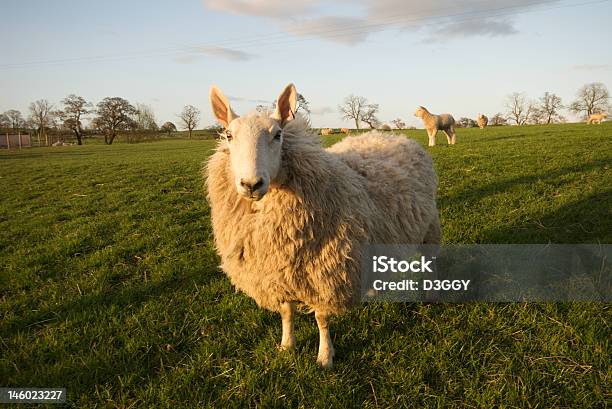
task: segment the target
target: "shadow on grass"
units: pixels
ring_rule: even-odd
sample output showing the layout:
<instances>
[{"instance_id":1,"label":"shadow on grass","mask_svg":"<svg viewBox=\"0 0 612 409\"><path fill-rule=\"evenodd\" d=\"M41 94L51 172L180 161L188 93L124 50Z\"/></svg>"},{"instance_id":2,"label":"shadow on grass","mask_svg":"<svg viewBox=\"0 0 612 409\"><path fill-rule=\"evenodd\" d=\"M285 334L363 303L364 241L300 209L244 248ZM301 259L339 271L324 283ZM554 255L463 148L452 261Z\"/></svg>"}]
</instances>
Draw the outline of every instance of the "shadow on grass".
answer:
<instances>
[{"instance_id":1,"label":"shadow on grass","mask_svg":"<svg viewBox=\"0 0 612 409\"><path fill-rule=\"evenodd\" d=\"M559 208L554 211L533 216L530 221L497 227L484 231L482 235L483 243L507 243L509 239L514 243L608 243L612 242L612 213L610 205L612 201L612 190L608 190L601 193L589 196L581 200L570 203Z\"/></svg>"},{"instance_id":2,"label":"shadow on grass","mask_svg":"<svg viewBox=\"0 0 612 409\"><path fill-rule=\"evenodd\" d=\"M4 336L12 335L21 330L29 330L33 327L53 322L59 320L66 319L68 315L73 314L80 316L91 314L98 310L113 306L134 308L152 298L161 296L182 289L191 288L193 284L206 284L212 279L220 278L224 275L219 271L200 271L188 275L176 277L170 277L160 281L144 284L139 282L119 290L111 289L98 294L80 297L73 301L56 307L38 311L34 314L3 323L0 327L0 332Z\"/></svg>"},{"instance_id":3,"label":"shadow on grass","mask_svg":"<svg viewBox=\"0 0 612 409\"><path fill-rule=\"evenodd\" d=\"M97 341L89 335L82 335L83 340L71 346L64 346L58 349L52 344L43 343L35 349L44 354L46 363L23 363L21 367L14 372L7 367L0 372L8 383L26 379L35 380L48 384L55 381L70 382L70 400L84 393L91 393L100 385L114 385L124 377L150 378L165 367L160 368L160 352L146 349L133 352L126 359L124 343L129 342L133 336L127 333L108 344L108 340ZM50 308L7 322L3 322L0 328L0 333L5 345L19 344L24 335L38 337L49 325L62 327L64 322L82 325L102 319L106 321L106 310L133 310L151 300L172 294L192 294L197 286L208 285L211 281L223 277L222 273L212 267L204 270L198 270L184 276L173 276L160 281L146 284L138 283L125 288L108 290L100 294L84 296L56 307ZM171 351L163 351L163 359L167 365L179 362L191 354L194 348L199 347L198 343L184 342ZM63 362L67 364L58 369L57 363ZM116 317L120 320L127 319L124 315ZM98 351L94 351L94 345L99 343Z\"/></svg>"},{"instance_id":4,"label":"shadow on grass","mask_svg":"<svg viewBox=\"0 0 612 409\"><path fill-rule=\"evenodd\" d=\"M516 134L501 136L491 137L487 137L486 135L486 131L484 131L482 136L487 139L482 139L474 140L470 139L470 144L478 144L483 143L490 144L491 142L504 140L505 141L515 139L519 139L523 138L527 136L526 134Z\"/></svg>"},{"instance_id":5,"label":"shadow on grass","mask_svg":"<svg viewBox=\"0 0 612 409\"><path fill-rule=\"evenodd\" d=\"M50 155L71 156L88 156L96 154L96 152L86 151L78 151L60 150L54 151L46 150L43 152L33 152L23 153L20 151L13 153L2 155L0 155L0 160L30 159L45 158L49 157Z\"/></svg>"},{"instance_id":6,"label":"shadow on grass","mask_svg":"<svg viewBox=\"0 0 612 409\"><path fill-rule=\"evenodd\" d=\"M605 160L596 160L588 163L562 168L557 170L534 174L521 176L515 178L498 181L479 187L466 189L453 195L440 197L441 206L445 206L464 203L467 201L480 201L485 197L491 195L498 194L522 185L528 185L538 181L549 182L559 182L560 178L575 173L582 173L598 169L603 170L605 166L609 165L609 162Z\"/></svg>"}]
</instances>

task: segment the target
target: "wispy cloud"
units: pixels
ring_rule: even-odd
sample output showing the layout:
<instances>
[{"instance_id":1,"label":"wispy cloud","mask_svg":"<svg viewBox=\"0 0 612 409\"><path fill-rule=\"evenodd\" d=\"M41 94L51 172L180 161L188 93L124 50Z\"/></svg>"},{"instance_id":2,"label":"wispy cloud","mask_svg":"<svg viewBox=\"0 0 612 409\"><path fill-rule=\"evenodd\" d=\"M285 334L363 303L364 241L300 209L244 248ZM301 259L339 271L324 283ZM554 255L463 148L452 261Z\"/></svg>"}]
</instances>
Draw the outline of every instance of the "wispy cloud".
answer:
<instances>
[{"instance_id":1,"label":"wispy cloud","mask_svg":"<svg viewBox=\"0 0 612 409\"><path fill-rule=\"evenodd\" d=\"M297 1L275 0L204 0L205 6L212 10L241 15L248 15L261 17L274 18L297 17L310 13L313 6L320 2L317 0L303 0Z\"/></svg>"},{"instance_id":2,"label":"wispy cloud","mask_svg":"<svg viewBox=\"0 0 612 409\"><path fill-rule=\"evenodd\" d=\"M611 70L612 68L612 64L582 64L580 65L575 65L574 64L573 69L583 71L587 71L606 70Z\"/></svg>"},{"instance_id":3,"label":"wispy cloud","mask_svg":"<svg viewBox=\"0 0 612 409\"><path fill-rule=\"evenodd\" d=\"M255 55L247 52L221 47L209 46L192 47L189 53L175 58L175 61L182 64L191 64L196 62L203 56L209 56L216 57L232 61L246 61L255 57Z\"/></svg>"},{"instance_id":4,"label":"wispy cloud","mask_svg":"<svg viewBox=\"0 0 612 409\"><path fill-rule=\"evenodd\" d=\"M306 37L320 37L327 40L352 45L363 42L368 37L368 32L356 30L352 28L362 26L368 22L364 19L349 17L336 17L324 16L305 20L298 22L293 22L282 24L284 30L297 36Z\"/></svg>"},{"instance_id":5,"label":"wispy cloud","mask_svg":"<svg viewBox=\"0 0 612 409\"><path fill-rule=\"evenodd\" d=\"M519 33L510 22L485 19L476 21L466 21L455 23L450 23L433 30L430 34L427 40L432 41L440 41L452 38L478 36L489 37L506 36Z\"/></svg>"},{"instance_id":6,"label":"wispy cloud","mask_svg":"<svg viewBox=\"0 0 612 409\"><path fill-rule=\"evenodd\" d=\"M344 14L336 10L347 10L346 0L309 0L297 2L289 2L285 0L203 0L206 7L217 11L269 19L275 22L282 30L295 36L320 38L331 41L352 45L365 41L372 32L393 29L416 31L422 30L426 38L436 40L477 36L491 37L512 35L518 32L512 21L512 16L543 3L537 0L500 0L493 2L487 2L480 0L431 0L427 2L412 0L361 0L357 2L351 15Z\"/></svg>"}]
</instances>

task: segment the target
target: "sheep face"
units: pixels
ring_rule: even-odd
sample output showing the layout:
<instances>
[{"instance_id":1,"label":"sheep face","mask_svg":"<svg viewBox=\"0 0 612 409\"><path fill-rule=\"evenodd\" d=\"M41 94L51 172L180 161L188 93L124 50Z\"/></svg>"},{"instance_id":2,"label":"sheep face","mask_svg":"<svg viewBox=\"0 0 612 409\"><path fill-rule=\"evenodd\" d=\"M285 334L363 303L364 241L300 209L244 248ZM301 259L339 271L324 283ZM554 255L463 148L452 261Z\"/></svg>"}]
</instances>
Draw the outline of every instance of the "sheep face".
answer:
<instances>
[{"instance_id":1,"label":"sheep face","mask_svg":"<svg viewBox=\"0 0 612 409\"><path fill-rule=\"evenodd\" d=\"M297 92L293 84L288 84L278 97L275 112L269 117L256 113L240 118L231 108L228 100L218 88L213 86L210 91L210 100L213 112L218 121L225 127L225 141L230 157L230 165L237 191L241 195L252 200L260 200L265 195L279 173L281 161L281 150L283 135L283 128L286 123L294 118L297 101Z\"/></svg>"},{"instance_id":2,"label":"sheep face","mask_svg":"<svg viewBox=\"0 0 612 409\"><path fill-rule=\"evenodd\" d=\"M242 118L234 119L228 126L225 133L230 156L230 164L237 192L246 198L253 200L260 200L267 192L271 182L275 180L279 172L281 161L282 129L278 121L264 116L253 115Z\"/></svg>"}]
</instances>

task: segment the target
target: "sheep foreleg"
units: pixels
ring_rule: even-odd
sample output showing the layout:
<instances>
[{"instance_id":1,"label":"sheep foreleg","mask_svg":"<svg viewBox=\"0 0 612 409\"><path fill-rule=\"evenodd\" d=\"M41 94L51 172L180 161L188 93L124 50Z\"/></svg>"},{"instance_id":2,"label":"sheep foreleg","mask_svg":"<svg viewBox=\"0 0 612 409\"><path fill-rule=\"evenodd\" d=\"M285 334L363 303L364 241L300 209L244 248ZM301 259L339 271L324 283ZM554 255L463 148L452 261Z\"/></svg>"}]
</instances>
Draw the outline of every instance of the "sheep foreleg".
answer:
<instances>
[{"instance_id":1,"label":"sheep foreleg","mask_svg":"<svg viewBox=\"0 0 612 409\"><path fill-rule=\"evenodd\" d=\"M431 147L435 146L436 140L435 140L437 132L437 129L428 129L427 131L429 139L429 146Z\"/></svg>"},{"instance_id":2,"label":"sheep foreleg","mask_svg":"<svg viewBox=\"0 0 612 409\"><path fill-rule=\"evenodd\" d=\"M315 312L315 317L318 325L320 338L319 341L319 346L317 362L320 366L326 369L332 368L333 362L334 350L330 335L328 321L328 315L317 312Z\"/></svg>"},{"instance_id":3,"label":"sheep foreleg","mask_svg":"<svg viewBox=\"0 0 612 409\"><path fill-rule=\"evenodd\" d=\"M293 303L289 302L285 302L281 304L280 311L281 316L282 320L282 329L281 350L291 350L295 347L296 339L294 333L294 307Z\"/></svg>"}]
</instances>

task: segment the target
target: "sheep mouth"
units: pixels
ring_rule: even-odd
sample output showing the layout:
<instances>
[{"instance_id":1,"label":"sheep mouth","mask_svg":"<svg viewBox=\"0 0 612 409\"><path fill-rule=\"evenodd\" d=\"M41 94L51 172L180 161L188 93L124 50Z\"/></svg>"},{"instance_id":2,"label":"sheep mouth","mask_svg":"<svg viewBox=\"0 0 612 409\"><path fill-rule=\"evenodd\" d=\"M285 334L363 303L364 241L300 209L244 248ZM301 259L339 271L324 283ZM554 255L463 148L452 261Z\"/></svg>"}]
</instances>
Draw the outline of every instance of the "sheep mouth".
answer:
<instances>
[{"instance_id":1,"label":"sheep mouth","mask_svg":"<svg viewBox=\"0 0 612 409\"><path fill-rule=\"evenodd\" d=\"M245 199L255 202L259 201L260 200L264 197L267 192L263 192L257 191L252 193L246 192L240 192L241 196Z\"/></svg>"}]
</instances>

